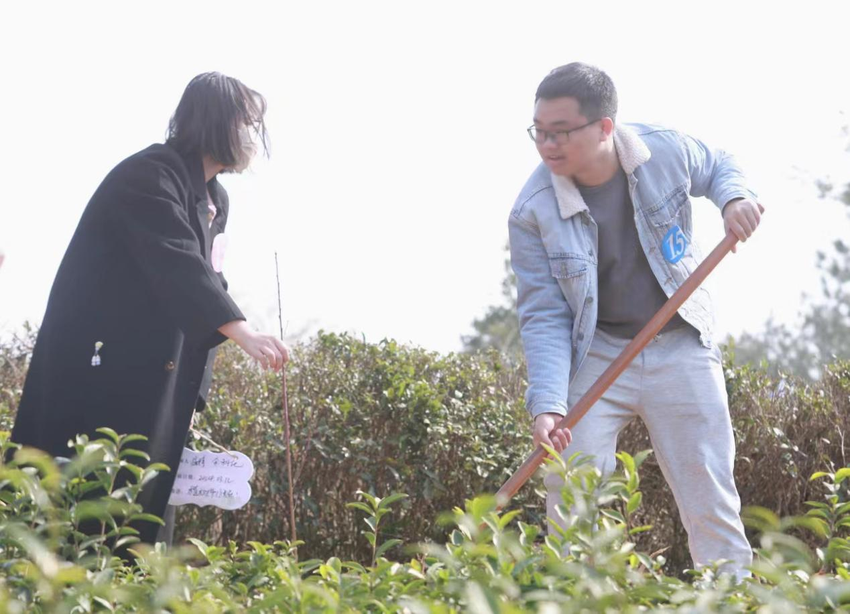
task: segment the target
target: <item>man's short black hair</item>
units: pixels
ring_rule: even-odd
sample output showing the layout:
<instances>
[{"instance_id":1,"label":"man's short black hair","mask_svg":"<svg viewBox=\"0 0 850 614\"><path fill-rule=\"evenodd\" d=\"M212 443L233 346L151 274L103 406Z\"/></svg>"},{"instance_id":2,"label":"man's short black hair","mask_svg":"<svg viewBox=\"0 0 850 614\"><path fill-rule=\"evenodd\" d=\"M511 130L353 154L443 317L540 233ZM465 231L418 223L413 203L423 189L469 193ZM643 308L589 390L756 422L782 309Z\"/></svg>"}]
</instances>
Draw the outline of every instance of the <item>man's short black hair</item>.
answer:
<instances>
[{"instance_id":1,"label":"man's short black hair","mask_svg":"<svg viewBox=\"0 0 850 614\"><path fill-rule=\"evenodd\" d=\"M266 102L262 96L236 79L217 72L209 72L198 75L189 82L169 123L167 143L184 155L207 155L226 167L236 166L243 160L244 153L239 133L240 127L245 126L250 129L268 156L268 137L264 122Z\"/></svg>"},{"instance_id":2,"label":"man's short black hair","mask_svg":"<svg viewBox=\"0 0 850 614\"><path fill-rule=\"evenodd\" d=\"M603 71L593 66L578 62L574 62L554 69L546 76L537 88L535 102L541 99L549 100L557 98L568 97L574 98L579 102L582 115L590 120L594 120L609 116L615 122L618 102L616 89L610 77Z\"/></svg>"}]
</instances>

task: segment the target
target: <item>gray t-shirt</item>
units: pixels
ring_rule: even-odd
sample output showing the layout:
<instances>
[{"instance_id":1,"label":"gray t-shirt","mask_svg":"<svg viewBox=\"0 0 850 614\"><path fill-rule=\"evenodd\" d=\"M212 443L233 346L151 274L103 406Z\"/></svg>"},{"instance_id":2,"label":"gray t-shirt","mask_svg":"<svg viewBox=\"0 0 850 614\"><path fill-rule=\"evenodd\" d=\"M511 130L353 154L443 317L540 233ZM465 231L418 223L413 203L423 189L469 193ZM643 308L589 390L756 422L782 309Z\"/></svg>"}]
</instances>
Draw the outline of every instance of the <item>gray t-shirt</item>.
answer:
<instances>
[{"instance_id":1,"label":"gray t-shirt","mask_svg":"<svg viewBox=\"0 0 850 614\"><path fill-rule=\"evenodd\" d=\"M624 171L620 168L616 175L603 185L591 187L578 186L581 193L598 228L598 276L599 282L598 327L607 333L620 338L633 339L668 299L661 288L650 267L640 243L634 219L634 209L628 190L628 180ZM686 322L676 313L662 331L686 326Z\"/></svg>"}]
</instances>

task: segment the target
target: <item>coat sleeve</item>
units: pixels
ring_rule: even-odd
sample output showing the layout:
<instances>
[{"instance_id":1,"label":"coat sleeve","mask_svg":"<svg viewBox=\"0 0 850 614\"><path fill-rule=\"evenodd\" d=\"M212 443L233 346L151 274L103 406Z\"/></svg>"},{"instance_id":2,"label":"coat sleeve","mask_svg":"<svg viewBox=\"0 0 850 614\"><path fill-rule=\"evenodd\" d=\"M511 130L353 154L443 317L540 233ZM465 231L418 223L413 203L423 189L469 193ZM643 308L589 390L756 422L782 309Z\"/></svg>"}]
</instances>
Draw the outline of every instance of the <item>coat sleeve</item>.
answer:
<instances>
[{"instance_id":1,"label":"coat sleeve","mask_svg":"<svg viewBox=\"0 0 850 614\"><path fill-rule=\"evenodd\" d=\"M527 362L528 384L526 395L526 408L533 418L542 413L556 413L562 415L567 413L568 388L571 363L571 331L573 315L557 282L550 272L548 256L537 229L512 213L509 219L509 238L512 267L516 275L518 299L517 303L521 337Z\"/></svg>"},{"instance_id":2,"label":"coat sleeve","mask_svg":"<svg viewBox=\"0 0 850 614\"><path fill-rule=\"evenodd\" d=\"M107 204L115 224L117 234L147 284L175 325L181 329L190 344L201 350L212 348L226 339L217 329L230 321L246 319L224 288L219 277L202 254L200 243L189 219L195 205L190 202L175 172L166 164L144 158L127 167L114 178Z\"/></svg>"},{"instance_id":3,"label":"coat sleeve","mask_svg":"<svg viewBox=\"0 0 850 614\"><path fill-rule=\"evenodd\" d=\"M708 197L721 211L728 202L736 198L749 198L756 200L756 194L749 188L744 174L734 157L723 150L713 149L701 141L688 135L681 136L688 169L691 180L690 195L697 197Z\"/></svg>"}]
</instances>

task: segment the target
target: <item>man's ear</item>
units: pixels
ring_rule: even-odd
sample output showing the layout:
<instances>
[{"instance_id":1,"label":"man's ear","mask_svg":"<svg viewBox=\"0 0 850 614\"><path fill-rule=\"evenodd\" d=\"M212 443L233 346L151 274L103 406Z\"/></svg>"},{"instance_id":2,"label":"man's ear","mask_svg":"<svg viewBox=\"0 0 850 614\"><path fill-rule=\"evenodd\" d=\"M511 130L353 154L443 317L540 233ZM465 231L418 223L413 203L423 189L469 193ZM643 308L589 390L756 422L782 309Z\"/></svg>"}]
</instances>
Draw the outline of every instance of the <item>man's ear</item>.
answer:
<instances>
[{"instance_id":1,"label":"man's ear","mask_svg":"<svg viewBox=\"0 0 850 614\"><path fill-rule=\"evenodd\" d=\"M607 140L613 136L615 125L612 119L608 117L604 117L599 121L601 126L603 135L604 135L603 140Z\"/></svg>"}]
</instances>

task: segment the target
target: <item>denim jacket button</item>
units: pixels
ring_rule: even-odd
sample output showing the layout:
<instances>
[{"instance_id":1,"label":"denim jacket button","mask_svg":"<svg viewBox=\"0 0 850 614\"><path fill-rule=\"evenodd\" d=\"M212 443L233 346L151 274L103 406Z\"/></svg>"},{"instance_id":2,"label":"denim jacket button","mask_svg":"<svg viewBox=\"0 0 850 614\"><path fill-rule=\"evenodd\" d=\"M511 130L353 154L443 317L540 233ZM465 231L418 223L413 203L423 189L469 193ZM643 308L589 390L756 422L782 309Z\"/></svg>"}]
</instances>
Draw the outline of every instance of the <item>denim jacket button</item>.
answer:
<instances>
[{"instance_id":1,"label":"denim jacket button","mask_svg":"<svg viewBox=\"0 0 850 614\"><path fill-rule=\"evenodd\" d=\"M585 303L589 305L593 303L593 297L589 296L588 296L585 301Z\"/></svg>"}]
</instances>

